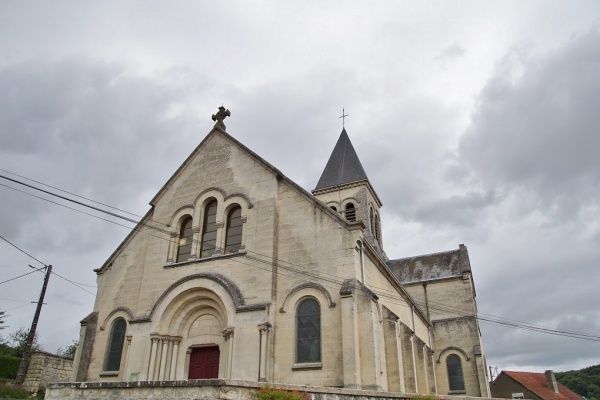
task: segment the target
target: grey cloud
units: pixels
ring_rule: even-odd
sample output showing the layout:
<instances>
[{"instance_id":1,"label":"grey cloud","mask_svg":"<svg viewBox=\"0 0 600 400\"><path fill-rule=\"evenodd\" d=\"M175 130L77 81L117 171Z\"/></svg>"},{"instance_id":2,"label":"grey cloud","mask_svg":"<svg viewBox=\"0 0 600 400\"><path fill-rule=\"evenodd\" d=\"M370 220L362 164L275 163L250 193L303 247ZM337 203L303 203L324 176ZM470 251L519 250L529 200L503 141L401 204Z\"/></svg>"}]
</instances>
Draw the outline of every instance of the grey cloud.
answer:
<instances>
[{"instance_id":1,"label":"grey cloud","mask_svg":"<svg viewBox=\"0 0 600 400\"><path fill-rule=\"evenodd\" d=\"M589 204L588 199L596 198L600 187L600 157L598 157L600 116L597 110L600 99L600 80L597 75L600 68L600 32L593 30L573 38L554 52L538 57L532 57L524 62L522 75L514 80L507 78L513 71L500 68L481 93L472 123L460 143L458 151L460 161L473 168L484 186L499 187L525 187L537 193L542 206L547 209L558 207L570 214L577 214L581 204Z\"/></svg>"},{"instance_id":2,"label":"grey cloud","mask_svg":"<svg viewBox=\"0 0 600 400\"><path fill-rule=\"evenodd\" d=\"M457 43L455 43L450 46L442 50L442 51L434 60L444 62L448 61L452 61L459 58L464 56L466 54L466 50Z\"/></svg>"}]
</instances>

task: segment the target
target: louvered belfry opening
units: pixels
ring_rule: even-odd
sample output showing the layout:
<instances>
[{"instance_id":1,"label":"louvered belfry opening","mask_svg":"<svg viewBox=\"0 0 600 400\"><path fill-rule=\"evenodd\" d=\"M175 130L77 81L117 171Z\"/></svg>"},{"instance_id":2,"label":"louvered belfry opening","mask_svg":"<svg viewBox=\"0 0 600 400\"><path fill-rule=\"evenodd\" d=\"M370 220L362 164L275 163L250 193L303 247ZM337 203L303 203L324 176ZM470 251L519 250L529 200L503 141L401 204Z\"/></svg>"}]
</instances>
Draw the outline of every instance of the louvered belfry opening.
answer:
<instances>
[{"instance_id":1,"label":"louvered belfry opening","mask_svg":"<svg viewBox=\"0 0 600 400\"><path fill-rule=\"evenodd\" d=\"M351 222L355 222L356 220L356 211L353 203L348 203L345 207L345 215L347 220Z\"/></svg>"}]
</instances>

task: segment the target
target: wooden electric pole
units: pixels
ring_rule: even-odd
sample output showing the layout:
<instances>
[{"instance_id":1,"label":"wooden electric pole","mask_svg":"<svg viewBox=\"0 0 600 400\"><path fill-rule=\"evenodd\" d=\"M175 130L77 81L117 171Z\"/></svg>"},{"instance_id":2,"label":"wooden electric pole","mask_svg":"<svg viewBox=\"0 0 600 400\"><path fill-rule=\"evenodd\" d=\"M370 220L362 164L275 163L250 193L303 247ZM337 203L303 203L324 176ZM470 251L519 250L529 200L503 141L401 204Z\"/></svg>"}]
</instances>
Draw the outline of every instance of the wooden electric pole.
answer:
<instances>
[{"instance_id":1,"label":"wooden electric pole","mask_svg":"<svg viewBox=\"0 0 600 400\"><path fill-rule=\"evenodd\" d=\"M22 385L24 381L26 369L30 357L31 347L32 347L43 302L50 275L53 267L49 265L45 267L46 272L42 289L40 295L36 310L28 336L25 348L23 352L17 376L16 375L15 384Z\"/></svg>"}]
</instances>

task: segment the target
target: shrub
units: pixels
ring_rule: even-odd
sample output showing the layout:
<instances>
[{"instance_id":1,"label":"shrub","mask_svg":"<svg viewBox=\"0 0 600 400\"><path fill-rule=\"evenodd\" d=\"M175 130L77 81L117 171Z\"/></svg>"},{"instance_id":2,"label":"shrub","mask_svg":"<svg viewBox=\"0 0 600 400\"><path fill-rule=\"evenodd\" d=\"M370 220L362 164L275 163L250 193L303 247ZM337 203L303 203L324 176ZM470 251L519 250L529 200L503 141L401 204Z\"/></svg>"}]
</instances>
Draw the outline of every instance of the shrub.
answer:
<instances>
[{"instance_id":1,"label":"shrub","mask_svg":"<svg viewBox=\"0 0 600 400\"><path fill-rule=\"evenodd\" d=\"M16 378L18 371L20 363L20 358L8 355L0 355L0 378L4 378L12 380Z\"/></svg>"},{"instance_id":2,"label":"shrub","mask_svg":"<svg viewBox=\"0 0 600 400\"><path fill-rule=\"evenodd\" d=\"M267 385L253 394L253 397L257 400L311 400L312 398L308 393L301 391L295 390L291 391L285 390L278 388L274 388Z\"/></svg>"},{"instance_id":3,"label":"shrub","mask_svg":"<svg viewBox=\"0 0 600 400\"><path fill-rule=\"evenodd\" d=\"M26 399L31 397L30 393L24 389L20 387L6 385L4 384L0 384L0 398L15 399Z\"/></svg>"}]
</instances>

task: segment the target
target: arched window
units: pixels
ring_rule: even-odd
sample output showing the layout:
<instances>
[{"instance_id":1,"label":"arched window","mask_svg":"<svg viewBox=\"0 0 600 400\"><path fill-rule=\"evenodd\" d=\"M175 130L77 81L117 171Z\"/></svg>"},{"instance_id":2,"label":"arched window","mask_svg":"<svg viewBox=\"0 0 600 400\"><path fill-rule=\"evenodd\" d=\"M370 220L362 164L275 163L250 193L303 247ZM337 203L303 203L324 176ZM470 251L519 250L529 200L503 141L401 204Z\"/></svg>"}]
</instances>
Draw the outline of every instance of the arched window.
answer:
<instances>
[{"instance_id":1,"label":"arched window","mask_svg":"<svg viewBox=\"0 0 600 400\"><path fill-rule=\"evenodd\" d=\"M119 371L126 330L126 323L123 317L115 320L112 326L111 333L109 338L107 354L106 353L105 371Z\"/></svg>"},{"instance_id":2,"label":"arched window","mask_svg":"<svg viewBox=\"0 0 600 400\"><path fill-rule=\"evenodd\" d=\"M374 234L376 239L379 240L380 238L379 221L379 217L377 213L375 216L375 225Z\"/></svg>"},{"instance_id":3,"label":"arched window","mask_svg":"<svg viewBox=\"0 0 600 400\"><path fill-rule=\"evenodd\" d=\"M230 210L227 216L226 236L225 247L225 253L232 253L237 252L241 248L242 240L242 231L243 227L241 214L242 210L240 206L236 206Z\"/></svg>"},{"instance_id":4,"label":"arched window","mask_svg":"<svg viewBox=\"0 0 600 400\"><path fill-rule=\"evenodd\" d=\"M205 210L202 233L201 252L201 258L208 257L215 253L217 228L216 223L217 208L217 204L218 204L216 200L212 200L206 205Z\"/></svg>"},{"instance_id":5,"label":"arched window","mask_svg":"<svg viewBox=\"0 0 600 400\"><path fill-rule=\"evenodd\" d=\"M347 205L346 203L345 209L346 219L351 222L355 222L356 220L356 213L355 208L353 203L348 203Z\"/></svg>"},{"instance_id":6,"label":"arched window","mask_svg":"<svg viewBox=\"0 0 600 400\"><path fill-rule=\"evenodd\" d=\"M376 236L375 230L374 219L374 215L372 207L370 210L370 228L373 235Z\"/></svg>"},{"instance_id":7,"label":"arched window","mask_svg":"<svg viewBox=\"0 0 600 400\"><path fill-rule=\"evenodd\" d=\"M192 218L188 216L182 221L178 241L177 262L181 262L186 261L190 258L191 254L193 234L192 225Z\"/></svg>"},{"instance_id":8,"label":"arched window","mask_svg":"<svg viewBox=\"0 0 600 400\"><path fill-rule=\"evenodd\" d=\"M296 334L296 363L313 363L321 361L321 342L320 319L320 305L314 298L307 298L300 303L297 309Z\"/></svg>"},{"instance_id":9,"label":"arched window","mask_svg":"<svg viewBox=\"0 0 600 400\"><path fill-rule=\"evenodd\" d=\"M450 391L465 391L464 381L461 363L460 357L455 354L451 354L446 358L447 370L448 374L449 388Z\"/></svg>"},{"instance_id":10,"label":"arched window","mask_svg":"<svg viewBox=\"0 0 600 400\"><path fill-rule=\"evenodd\" d=\"M376 223L377 227L378 236L377 237L378 240L381 240L381 225L379 215L377 215Z\"/></svg>"}]
</instances>

